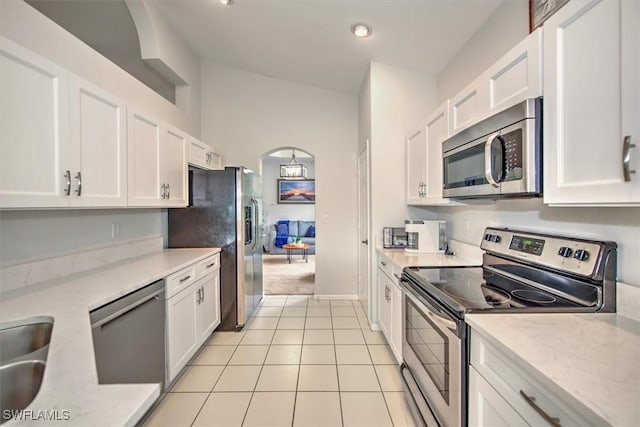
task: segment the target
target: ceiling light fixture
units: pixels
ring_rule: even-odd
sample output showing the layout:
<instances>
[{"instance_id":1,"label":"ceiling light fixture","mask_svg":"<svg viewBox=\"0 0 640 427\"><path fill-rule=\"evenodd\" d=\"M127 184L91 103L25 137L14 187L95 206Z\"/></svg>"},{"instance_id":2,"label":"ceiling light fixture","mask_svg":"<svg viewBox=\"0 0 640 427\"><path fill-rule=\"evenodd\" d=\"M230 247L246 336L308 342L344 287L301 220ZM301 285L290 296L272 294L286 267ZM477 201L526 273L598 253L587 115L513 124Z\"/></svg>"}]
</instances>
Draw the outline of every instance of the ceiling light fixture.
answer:
<instances>
[{"instance_id":1,"label":"ceiling light fixture","mask_svg":"<svg viewBox=\"0 0 640 427\"><path fill-rule=\"evenodd\" d=\"M307 176L307 169L305 165L301 163L298 163L295 154L295 150L292 150L292 156L288 165L280 165L280 177L286 179L305 179Z\"/></svg>"},{"instance_id":2,"label":"ceiling light fixture","mask_svg":"<svg viewBox=\"0 0 640 427\"><path fill-rule=\"evenodd\" d=\"M223 5L227 6L232 4L233 2L233 0L219 0L219 2Z\"/></svg>"},{"instance_id":3,"label":"ceiling light fixture","mask_svg":"<svg viewBox=\"0 0 640 427\"><path fill-rule=\"evenodd\" d=\"M372 32L371 28L366 24L362 23L356 23L351 26L351 31L356 37L361 38L366 38L370 36Z\"/></svg>"}]
</instances>

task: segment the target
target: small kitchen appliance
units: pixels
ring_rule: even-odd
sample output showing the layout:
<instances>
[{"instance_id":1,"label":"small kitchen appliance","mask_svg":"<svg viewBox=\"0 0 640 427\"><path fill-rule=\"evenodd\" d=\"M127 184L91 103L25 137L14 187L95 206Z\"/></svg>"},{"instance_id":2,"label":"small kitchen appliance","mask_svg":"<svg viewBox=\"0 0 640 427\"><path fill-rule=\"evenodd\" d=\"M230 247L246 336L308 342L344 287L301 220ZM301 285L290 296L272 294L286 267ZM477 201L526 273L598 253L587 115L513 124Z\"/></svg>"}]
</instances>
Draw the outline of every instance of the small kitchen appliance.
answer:
<instances>
[{"instance_id":1,"label":"small kitchen appliance","mask_svg":"<svg viewBox=\"0 0 640 427\"><path fill-rule=\"evenodd\" d=\"M411 267L404 268L400 282L403 291L403 333L401 373L407 400L417 421L425 425L467 426L467 392L469 332L465 319L466 313L488 313L575 312L580 313L615 312L616 296L617 246L614 242L588 240L500 228L487 228L482 240L483 264L479 267L441 267L433 268Z\"/></svg>"},{"instance_id":2,"label":"small kitchen appliance","mask_svg":"<svg viewBox=\"0 0 640 427\"><path fill-rule=\"evenodd\" d=\"M443 142L443 196L447 198L495 198L518 197L539 197L542 193L542 143L542 98L526 100L492 116L464 130Z\"/></svg>"},{"instance_id":3,"label":"small kitchen appliance","mask_svg":"<svg viewBox=\"0 0 640 427\"><path fill-rule=\"evenodd\" d=\"M407 234L407 245L405 249L406 252L421 253L444 253L446 249L446 221L429 221L421 220L415 221L405 220L405 230Z\"/></svg>"},{"instance_id":4,"label":"small kitchen appliance","mask_svg":"<svg viewBox=\"0 0 640 427\"><path fill-rule=\"evenodd\" d=\"M389 249L398 248L408 248L408 237L404 227L383 227L383 248Z\"/></svg>"}]
</instances>

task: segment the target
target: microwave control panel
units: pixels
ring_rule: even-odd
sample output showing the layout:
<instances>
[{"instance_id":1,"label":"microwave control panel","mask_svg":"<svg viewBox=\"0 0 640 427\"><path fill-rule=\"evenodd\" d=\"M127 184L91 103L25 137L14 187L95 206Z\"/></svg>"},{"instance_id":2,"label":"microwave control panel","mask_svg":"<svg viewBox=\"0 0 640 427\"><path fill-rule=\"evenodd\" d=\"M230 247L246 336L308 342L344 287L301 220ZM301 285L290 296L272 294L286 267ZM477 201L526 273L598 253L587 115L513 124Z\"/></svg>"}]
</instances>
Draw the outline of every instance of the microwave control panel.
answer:
<instances>
[{"instance_id":1,"label":"microwave control panel","mask_svg":"<svg viewBox=\"0 0 640 427\"><path fill-rule=\"evenodd\" d=\"M523 129L517 129L502 135L501 136L504 146L505 177L504 181L513 181L522 179L523 175L523 167L522 169L523 161L522 155L523 141Z\"/></svg>"}]
</instances>

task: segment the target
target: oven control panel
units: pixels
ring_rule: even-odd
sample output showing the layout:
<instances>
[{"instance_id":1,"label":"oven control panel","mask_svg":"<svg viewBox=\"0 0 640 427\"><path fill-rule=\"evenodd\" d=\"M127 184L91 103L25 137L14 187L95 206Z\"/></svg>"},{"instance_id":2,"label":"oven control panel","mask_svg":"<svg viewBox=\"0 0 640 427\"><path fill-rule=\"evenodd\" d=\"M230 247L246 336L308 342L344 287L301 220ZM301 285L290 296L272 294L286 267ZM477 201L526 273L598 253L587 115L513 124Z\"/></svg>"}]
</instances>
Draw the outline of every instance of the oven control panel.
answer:
<instances>
[{"instance_id":1,"label":"oven control panel","mask_svg":"<svg viewBox=\"0 0 640 427\"><path fill-rule=\"evenodd\" d=\"M500 254L576 274L587 276L595 275L604 251L605 243L616 245L611 242L601 242L565 237L555 236L497 228L486 228L480 247L485 251Z\"/></svg>"}]
</instances>

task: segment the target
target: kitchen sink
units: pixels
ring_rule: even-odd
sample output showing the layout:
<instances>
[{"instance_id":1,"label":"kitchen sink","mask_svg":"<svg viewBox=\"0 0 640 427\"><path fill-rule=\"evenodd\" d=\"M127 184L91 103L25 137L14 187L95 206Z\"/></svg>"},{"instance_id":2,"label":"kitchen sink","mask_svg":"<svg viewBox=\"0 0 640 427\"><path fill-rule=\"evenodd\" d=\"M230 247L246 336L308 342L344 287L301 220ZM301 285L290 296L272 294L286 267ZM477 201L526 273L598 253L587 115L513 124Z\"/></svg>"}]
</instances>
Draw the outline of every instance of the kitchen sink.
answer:
<instances>
[{"instance_id":1,"label":"kitchen sink","mask_svg":"<svg viewBox=\"0 0 640 427\"><path fill-rule=\"evenodd\" d=\"M44 375L53 326L53 318L47 317L39 317L20 321L0 324L0 424L10 420L12 411L24 410L33 401L40 389Z\"/></svg>"},{"instance_id":2,"label":"kitchen sink","mask_svg":"<svg viewBox=\"0 0 640 427\"><path fill-rule=\"evenodd\" d=\"M11 411L16 411L24 409L33 401L39 391L44 373L46 362L39 360L26 360L0 366L0 424L10 420L11 418Z\"/></svg>"},{"instance_id":3,"label":"kitchen sink","mask_svg":"<svg viewBox=\"0 0 640 427\"><path fill-rule=\"evenodd\" d=\"M34 319L28 319L17 324L0 325L0 366L4 365L23 358L34 359L46 361L47 353L53 327L53 319L49 317L41 317Z\"/></svg>"}]
</instances>

